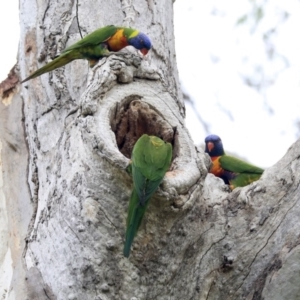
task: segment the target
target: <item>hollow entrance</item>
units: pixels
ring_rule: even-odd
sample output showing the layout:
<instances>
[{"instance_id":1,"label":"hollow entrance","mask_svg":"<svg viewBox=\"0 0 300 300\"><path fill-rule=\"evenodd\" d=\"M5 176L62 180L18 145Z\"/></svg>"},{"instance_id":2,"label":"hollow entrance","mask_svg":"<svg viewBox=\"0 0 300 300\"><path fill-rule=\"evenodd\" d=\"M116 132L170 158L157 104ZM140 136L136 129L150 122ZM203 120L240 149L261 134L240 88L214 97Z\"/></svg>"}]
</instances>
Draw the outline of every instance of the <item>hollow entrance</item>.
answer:
<instances>
[{"instance_id":1,"label":"hollow entrance","mask_svg":"<svg viewBox=\"0 0 300 300\"><path fill-rule=\"evenodd\" d=\"M118 105L116 106L114 111L111 115L111 128L115 134L118 147L121 153L128 158L130 158L133 147L137 140L144 134L153 135L158 137L167 142L171 143L174 149L175 136L176 134L176 128L174 128L162 117L164 116L148 104L142 101L140 96L136 95L132 95L122 101L122 106Z\"/></svg>"}]
</instances>

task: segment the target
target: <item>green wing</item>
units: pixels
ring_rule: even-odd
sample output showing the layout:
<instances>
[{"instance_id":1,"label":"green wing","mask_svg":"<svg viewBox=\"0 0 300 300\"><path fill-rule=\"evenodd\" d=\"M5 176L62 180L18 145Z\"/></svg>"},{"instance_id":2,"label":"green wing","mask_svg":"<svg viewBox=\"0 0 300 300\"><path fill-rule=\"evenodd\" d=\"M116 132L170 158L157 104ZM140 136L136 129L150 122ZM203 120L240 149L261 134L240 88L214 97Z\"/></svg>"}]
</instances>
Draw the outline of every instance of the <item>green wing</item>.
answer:
<instances>
[{"instance_id":1,"label":"green wing","mask_svg":"<svg viewBox=\"0 0 300 300\"><path fill-rule=\"evenodd\" d=\"M115 34L118 29L119 28L112 25L110 25L96 30L89 34L79 41L64 50L62 53L68 52L68 51L81 48L84 47L94 46L102 43L109 39L109 38Z\"/></svg>"},{"instance_id":2,"label":"green wing","mask_svg":"<svg viewBox=\"0 0 300 300\"><path fill-rule=\"evenodd\" d=\"M134 167L133 170L133 176L134 186L137 193L139 197L140 201L141 204L144 205L157 189L163 178L164 177L158 177L158 179L156 180L150 180L148 179L144 176L139 168Z\"/></svg>"},{"instance_id":3,"label":"green wing","mask_svg":"<svg viewBox=\"0 0 300 300\"><path fill-rule=\"evenodd\" d=\"M236 173L247 173L262 174L264 170L261 168L255 166L246 162L231 156L225 155L223 155L220 159L219 161L221 165L221 167L225 170Z\"/></svg>"}]
</instances>

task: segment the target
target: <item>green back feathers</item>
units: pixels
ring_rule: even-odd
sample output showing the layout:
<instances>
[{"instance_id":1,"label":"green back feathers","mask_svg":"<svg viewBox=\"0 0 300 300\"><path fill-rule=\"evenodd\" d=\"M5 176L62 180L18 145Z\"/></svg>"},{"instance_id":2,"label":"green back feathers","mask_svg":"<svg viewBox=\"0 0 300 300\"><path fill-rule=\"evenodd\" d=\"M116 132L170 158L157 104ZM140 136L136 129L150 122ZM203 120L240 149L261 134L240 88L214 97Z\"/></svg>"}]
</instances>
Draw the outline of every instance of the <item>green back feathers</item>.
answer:
<instances>
[{"instance_id":1,"label":"green back feathers","mask_svg":"<svg viewBox=\"0 0 300 300\"><path fill-rule=\"evenodd\" d=\"M137 141L134 147L132 155L132 162L134 167L140 169L142 175L146 177L147 179L156 181L158 179L163 177L165 173L169 168L172 156L172 147L170 143L166 143L158 137L154 136L149 136L145 134Z\"/></svg>"},{"instance_id":2,"label":"green back feathers","mask_svg":"<svg viewBox=\"0 0 300 300\"><path fill-rule=\"evenodd\" d=\"M139 33L139 31L135 29L123 27L119 27L119 29L123 29L123 33L126 38L129 39L134 37L138 35Z\"/></svg>"},{"instance_id":3,"label":"green back feathers","mask_svg":"<svg viewBox=\"0 0 300 300\"><path fill-rule=\"evenodd\" d=\"M65 49L62 53L68 52L68 51L81 48L83 47L94 46L102 43L109 39L109 38L115 34L118 29L119 28L112 25L111 25L98 29L87 35L82 39L76 43Z\"/></svg>"},{"instance_id":4,"label":"green back feathers","mask_svg":"<svg viewBox=\"0 0 300 300\"><path fill-rule=\"evenodd\" d=\"M224 155L219 159L222 168L228 171L234 172L237 173L247 173L262 174L264 170L251 164L234 157L226 155Z\"/></svg>"},{"instance_id":5,"label":"green back feathers","mask_svg":"<svg viewBox=\"0 0 300 300\"><path fill-rule=\"evenodd\" d=\"M132 166L133 164L132 172L135 188L139 196L141 202L144 204L145 201L149 199L158 187L170 165L172 157L172 148L171 144L165 142L159 138L154 136L149 136L145 134L137 141L134 147L132 155Z\"/></svg>"}]
</instances>

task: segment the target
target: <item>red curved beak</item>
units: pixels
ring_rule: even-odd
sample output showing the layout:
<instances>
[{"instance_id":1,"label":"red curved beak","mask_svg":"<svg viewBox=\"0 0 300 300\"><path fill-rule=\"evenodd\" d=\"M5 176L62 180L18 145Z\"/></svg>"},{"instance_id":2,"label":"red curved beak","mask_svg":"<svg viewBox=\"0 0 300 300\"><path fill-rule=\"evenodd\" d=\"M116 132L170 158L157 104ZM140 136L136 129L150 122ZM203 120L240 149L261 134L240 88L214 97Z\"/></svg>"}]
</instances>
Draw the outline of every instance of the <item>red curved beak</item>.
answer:
<instances>
[{"instance_id":1,"label":"red curved beak","mask_svg":"<svg viewBox=\"0 0 300 300\"><path fill-rule=\"evenodd\" d=\"M149 50L145 48L141 48L143 49L140 49L141 53L145 56L147 54Z\"/></svg>"},{"instance_id":2,"label":"red curved beak","mask_svg":"<svg viewBox=\"0 0 300 300\"><path fill-rule=\"evenodd\" d=\"M207 145L208 151L211 152L212 151L214 147L214 143L210 142L208 142Z\"/></svg>"}]
</instances>

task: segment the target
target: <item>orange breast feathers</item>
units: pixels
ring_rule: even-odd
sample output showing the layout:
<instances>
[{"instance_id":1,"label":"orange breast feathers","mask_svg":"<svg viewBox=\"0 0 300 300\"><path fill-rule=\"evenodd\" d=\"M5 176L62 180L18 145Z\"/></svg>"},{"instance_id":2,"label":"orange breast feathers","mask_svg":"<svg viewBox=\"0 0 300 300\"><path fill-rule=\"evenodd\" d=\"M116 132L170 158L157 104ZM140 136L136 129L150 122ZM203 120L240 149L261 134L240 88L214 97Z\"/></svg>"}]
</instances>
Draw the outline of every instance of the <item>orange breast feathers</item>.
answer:
<instances>
[{"instance_id":1,"label":"orange breast feathers","mask_svg":"<svg viewBox=\"0 0 300 300\"><path fill-rule=\"evenodd\" d=\"M217 156L215 157L211 157L212 163L212 165L210 169L210 173L214 174L216 176L220 176L222 175L224 171L221 166L219 160L221 157L222 156Z\"/></svg>"},{"instance_id":2,"label":"orange breast feathers","mask_svg":"<svg viewBox=\"0 0 300 300\"><path fill-rule=\"evenodd\" d=\"M118 29L114 35L109 39L107 41L110 50L113 51L117 52L118 51L129 45L127 39L123 34L123 29Z\"/></svg>"}]
</instances>

